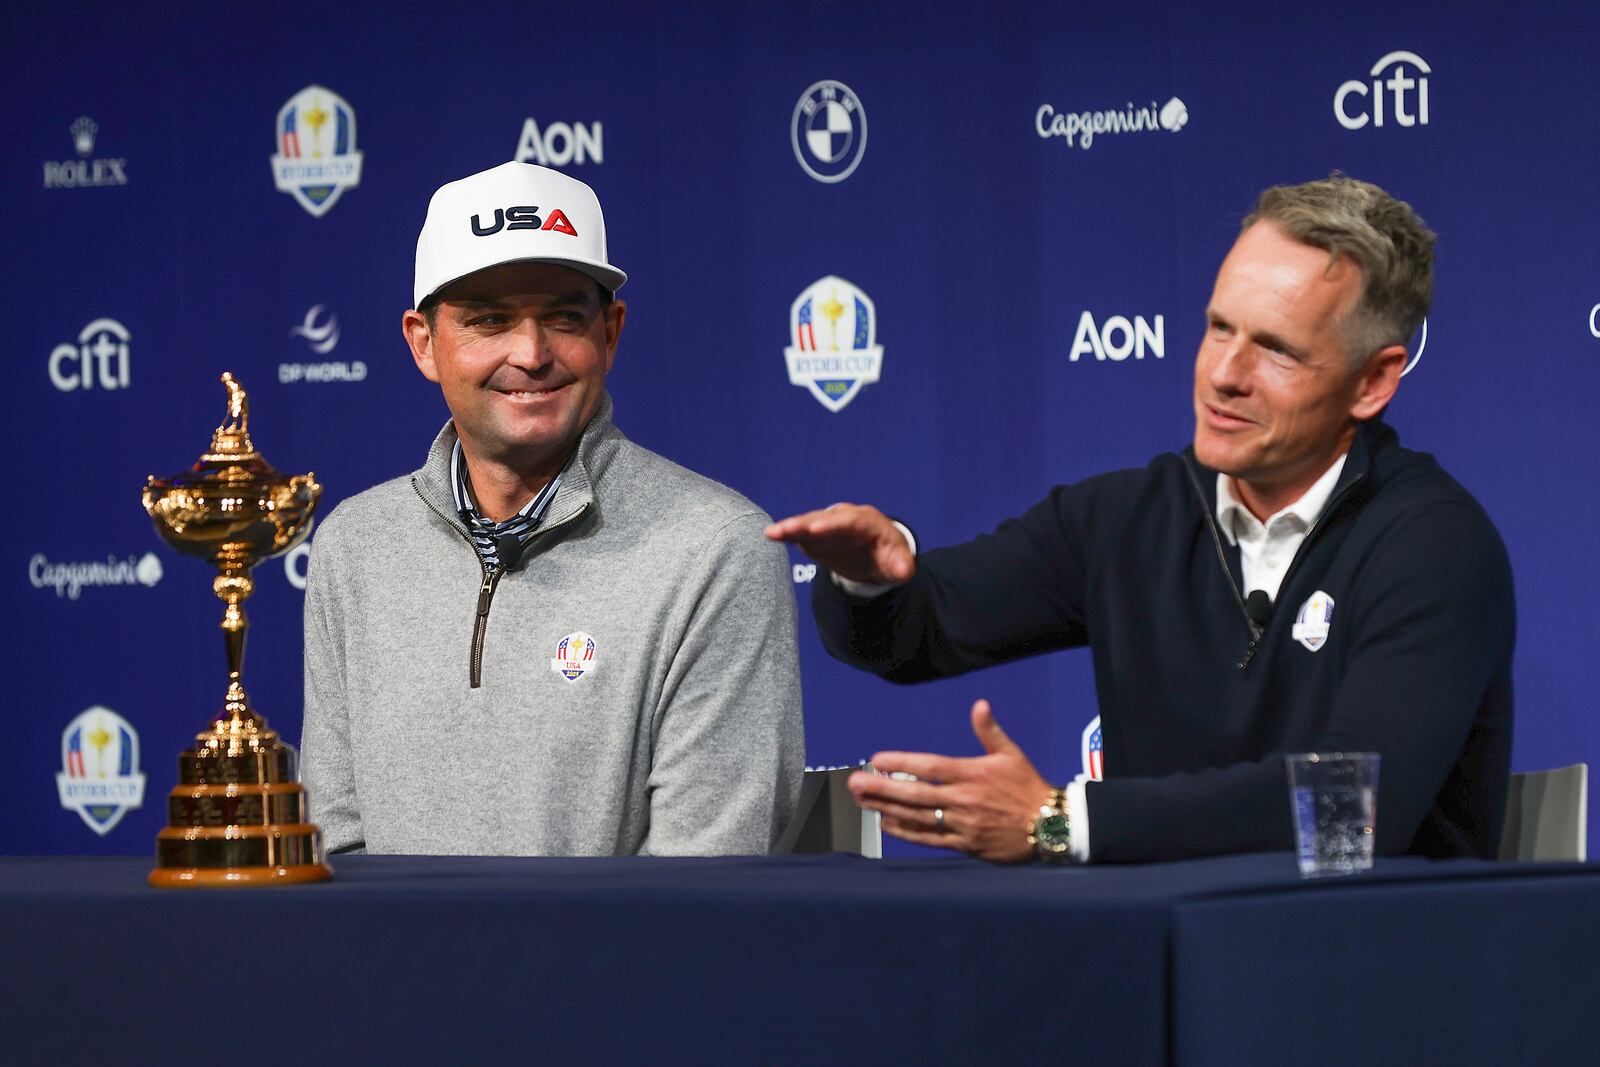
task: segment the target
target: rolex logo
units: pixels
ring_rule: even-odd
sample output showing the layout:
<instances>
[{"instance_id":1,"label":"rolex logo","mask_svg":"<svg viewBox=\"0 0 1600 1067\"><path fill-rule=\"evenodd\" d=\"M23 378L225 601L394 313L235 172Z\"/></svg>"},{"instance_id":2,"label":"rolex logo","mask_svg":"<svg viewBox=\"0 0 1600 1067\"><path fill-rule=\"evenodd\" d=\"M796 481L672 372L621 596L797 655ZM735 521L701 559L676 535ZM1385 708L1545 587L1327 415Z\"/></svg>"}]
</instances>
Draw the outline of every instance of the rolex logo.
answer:
<instances>
[{"instance_id":1,"label":"rolex logo","mask_svg":"<svg viewBox=\"0 0 1600 1067\"><path fill-rule=\"evenodd\" d=\"M95 139L98 129L97 123L89 117L85 116L77 119L70 128L75 148L79 156L86 157L90 156L93 151Z\"/></svg>"},{"instance_id":2,"label":"rolex logo","mask_svg":"<svg viewBox=\"0 0 1600 1067\"><path fill-rule=\"evenodd\" d=\"M43 187L49 189L69 189L73 188L127 185L126 158L93 158L99 125L87 116L80 116L69 127L76 158L43 162Z\"/></svg>"}]
</instances>

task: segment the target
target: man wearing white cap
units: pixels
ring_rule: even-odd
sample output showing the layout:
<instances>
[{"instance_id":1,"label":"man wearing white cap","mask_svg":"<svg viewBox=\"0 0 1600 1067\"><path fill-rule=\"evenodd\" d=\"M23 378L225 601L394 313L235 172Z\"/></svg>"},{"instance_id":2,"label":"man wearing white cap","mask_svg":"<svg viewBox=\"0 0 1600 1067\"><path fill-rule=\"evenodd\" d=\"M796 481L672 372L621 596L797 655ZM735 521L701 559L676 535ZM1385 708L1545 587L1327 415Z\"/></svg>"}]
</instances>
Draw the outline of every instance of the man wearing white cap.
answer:
<instances>
[{"instance_id":1,"label":"man wearing white cap","mask_svg":"<svg viewBox=\"0 0 1600 1067\"><path fill-rule=\"evenodd\" d=\"M614 294L627 277L608 260L601 207L589 186L555 171L514 161L445 185L434 194L417 246L414 304L401 325L422 375L439 384L451 414L420 470L357 495L336 507L319 529L307 579L304 778L330 851L522 855L758 853L769 850L795 807L804 759L793 602L784 551L761 537L769 518L746 498L631 443L615 426L605 386L627 311Z\"/></svg>"}]
</instances>

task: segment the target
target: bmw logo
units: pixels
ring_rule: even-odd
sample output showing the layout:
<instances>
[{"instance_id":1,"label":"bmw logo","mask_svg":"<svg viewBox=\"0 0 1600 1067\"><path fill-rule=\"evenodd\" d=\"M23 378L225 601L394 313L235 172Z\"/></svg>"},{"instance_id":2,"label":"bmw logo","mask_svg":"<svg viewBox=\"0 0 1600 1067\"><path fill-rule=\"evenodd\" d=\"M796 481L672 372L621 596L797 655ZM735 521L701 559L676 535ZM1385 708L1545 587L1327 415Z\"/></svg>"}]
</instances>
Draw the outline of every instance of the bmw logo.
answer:
<instances>
[{"instance_id":1,"label":"bmw logo","mask_svg":"<svg viewBox=\"0 0 1600 1067\"><path fill-rule=\"evenodd\" d=\"M819 182L836 183L850 176L859 164L866 146L867 124L861 101L849 87L840 82L830 79L816 82L803 93L796 105L791 124L791 142L797 160L806 173Z\"/></svg>"}]
</instances>

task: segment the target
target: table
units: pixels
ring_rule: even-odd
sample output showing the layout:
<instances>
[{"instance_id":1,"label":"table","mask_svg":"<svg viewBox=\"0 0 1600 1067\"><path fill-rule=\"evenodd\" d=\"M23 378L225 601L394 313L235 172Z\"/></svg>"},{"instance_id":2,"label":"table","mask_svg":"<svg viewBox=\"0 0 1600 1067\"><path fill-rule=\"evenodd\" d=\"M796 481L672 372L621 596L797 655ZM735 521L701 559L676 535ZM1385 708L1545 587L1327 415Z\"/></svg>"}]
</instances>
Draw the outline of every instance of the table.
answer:
<instances>
[{"instance_id":1,"label":"table","mask_svg":"<svg viewBox=\"0 0 1600 1067\"><path fill-rule=\"evenodd\" d=\"M1600 866L1382 860L1368 875L1303 883L1287 852L1138 866L1001 868L962 858L872 861L854 857L527 859L342 856L331 883L259 890L159 891L145 887L145 858L0 858L0 1061L7 1063L885 1063L1061 1062L1119 1064L1579 1062L1597 1055L1586 1014L1600 996Z\"/></svg>"}]
</instances>

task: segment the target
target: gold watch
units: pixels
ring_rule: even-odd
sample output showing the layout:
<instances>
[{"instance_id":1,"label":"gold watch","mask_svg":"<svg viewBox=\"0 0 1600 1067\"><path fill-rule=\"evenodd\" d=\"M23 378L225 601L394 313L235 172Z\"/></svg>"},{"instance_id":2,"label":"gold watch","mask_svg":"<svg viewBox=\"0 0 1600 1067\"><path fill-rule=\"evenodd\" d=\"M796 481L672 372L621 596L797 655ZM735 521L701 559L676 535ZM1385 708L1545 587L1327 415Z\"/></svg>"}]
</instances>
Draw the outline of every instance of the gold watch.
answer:
<instances>
[{"instance_id":1,"label":"gold watch","mask_svg":"<svg viewBox=\"0 0 1600 1067\"><path fill-rule=\"evenodd\" d=\"M1063 862L1070 859L1071 842L1070 821L1065 790L1061 788L1052 788L1046 803L1040 806L1028 832L1028 841L1040 859L1049 862Z\"/></svg>"}]
</instances>

